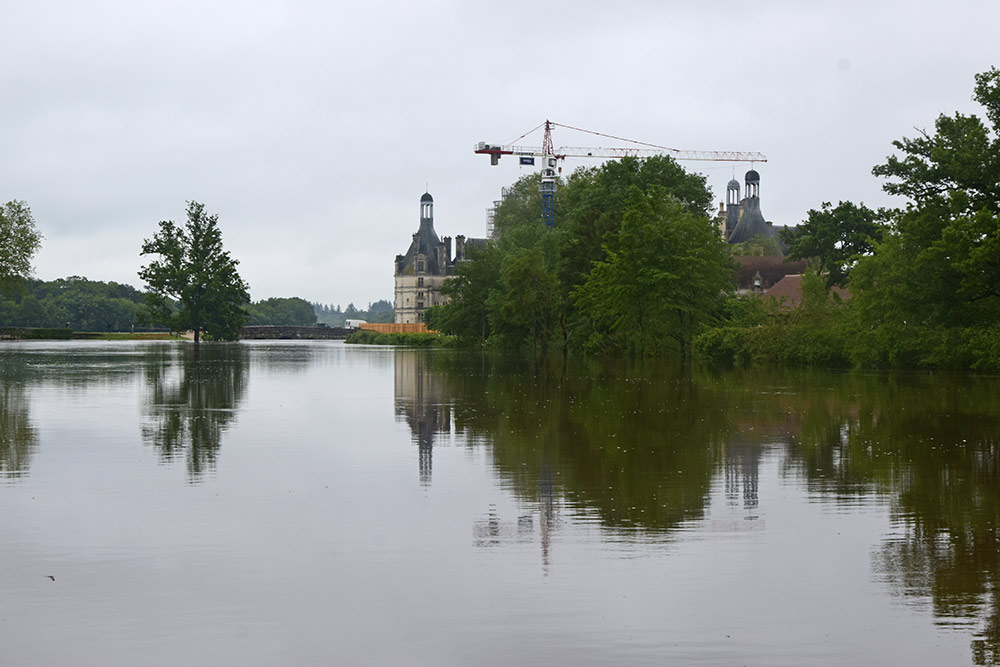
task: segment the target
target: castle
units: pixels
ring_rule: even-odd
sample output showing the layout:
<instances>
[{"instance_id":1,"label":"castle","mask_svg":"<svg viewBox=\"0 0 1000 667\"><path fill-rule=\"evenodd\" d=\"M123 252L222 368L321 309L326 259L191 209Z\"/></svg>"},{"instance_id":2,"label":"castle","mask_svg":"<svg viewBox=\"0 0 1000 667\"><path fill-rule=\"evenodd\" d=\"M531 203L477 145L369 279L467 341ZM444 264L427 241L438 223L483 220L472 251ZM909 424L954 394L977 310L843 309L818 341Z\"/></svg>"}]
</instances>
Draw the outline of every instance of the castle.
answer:
<instances>
[{"instance_id":1,"label":"castle","mask_svg":"<svg viewBox=\"0 0 1000 667\"><path fill-rule=\"evenodd\" d=\"M745 173L745 198L741 198L740 183L735 179L730 180L727 186L725 209L720 208L718 218L724 239L730 244L744 243L758 237L764 240L773 239L778 241L776 246L783 257L785 251L784 246L780 243L779 228L764 219L760 207L760 196L759 192L760 176L756 170L752 169Z\"/></svg>"},{"instance_id":2,"label":"castle","mask_svg":"<svg viewBox=\"0 0 1000 667\"><path fill-rule=\"evenodd\" d=\"M486 239L467 239L462 235L455 236L455 254L452 258L452 238L447 236L440 240L434 228L433 215L433 197L425 191L420 200L420 221L418 231L412 235L412 241L406 253L395 257L395 272L394 303L396 323L422 323L426 308L447 303L447 298L440 293L440 288L459 262L467 261L467 251L471 246L485 245Z\"/></svg>"}]
</instances>

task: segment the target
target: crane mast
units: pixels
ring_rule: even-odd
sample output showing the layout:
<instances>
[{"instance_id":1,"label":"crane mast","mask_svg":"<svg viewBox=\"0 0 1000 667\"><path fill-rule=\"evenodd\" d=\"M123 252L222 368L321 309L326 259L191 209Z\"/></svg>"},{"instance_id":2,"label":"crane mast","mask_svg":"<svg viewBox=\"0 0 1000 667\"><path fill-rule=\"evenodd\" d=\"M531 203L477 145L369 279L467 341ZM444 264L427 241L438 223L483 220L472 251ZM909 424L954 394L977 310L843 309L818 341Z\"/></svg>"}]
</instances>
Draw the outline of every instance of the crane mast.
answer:
<instances>
[{"instance_id":1,"label":"crane mast","mask_svg":"<svg viewBox=\"0 0 1000 667\"><path fill-rule=\"evenodd\" d=\"M542 162L540 191L542 198L542 218L545 226L554 227L554 197L558 181L558 162L567 158L619 159L626 157L642 158L667 155L676 160L748 162L767 162L767 157L758 152L734 151L701 151L676 149L623 138L552 122L547 119L544 124L543 146L539 147L511 144L501 145L479 142L474 148L474 153L489 155L491 165L496 166L503 155L520 156L522 164L534 164L534 158L540 158ZM550 131L554 125L604 137L634 143L636 147L561 147L555 150ZM538 126L518 138L520 139L543 126Z\"/></svg>"},{"instance_id":2,"label":"crane mast","mask_svg":"<svg viewBox=\"0 0 1000 667\"><path fill-rule=\"evenodd\" d=\"M545 225L549 227L554 227L554 196L557 186L557 158L554 152L551 134L551 123L546 119L542 151L542 163L540 190L542 201L542 218Z\"/></svg>"}]
</instances>

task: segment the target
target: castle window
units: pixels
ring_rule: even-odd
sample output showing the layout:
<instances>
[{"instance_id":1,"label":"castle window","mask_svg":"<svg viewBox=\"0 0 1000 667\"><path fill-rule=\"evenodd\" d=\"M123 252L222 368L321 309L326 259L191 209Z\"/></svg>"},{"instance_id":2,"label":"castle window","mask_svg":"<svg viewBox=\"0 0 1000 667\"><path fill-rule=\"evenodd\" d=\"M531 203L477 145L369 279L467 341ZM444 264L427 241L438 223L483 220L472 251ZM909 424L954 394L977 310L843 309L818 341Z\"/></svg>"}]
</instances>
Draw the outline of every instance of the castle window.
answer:
<instances>
[{"instance_id":1,"label":"castle window","mask_svg":"<svg viewBox=\"0 0 1000 667\"><path fill-rule=\"evenodd\" d=\"M425 264L423 259L419 259L418 261L417 259L417 272L421 272L425 271Z\"/></svg>"},{"instance_id":2,"label":"castle window","mask_svg":"<svg viewBox=\"0 0 1000 667\"><path fill-rule=\"evenodd\" d=\"M424 298L424 293L422 292L418 292L417 295L417 297L421 299Z\"/></svg>"},{"instance_id":3,"label":"castle window","mask_svg":"<svg viewBox=\"0 0 1000 667\"><path fill-rule=\"evenodd\" d=\"M418 301L417 304L417 308L419 309L423 309L424 307L424 302L422 301Z\"/></svg>"},{"instance_id":4,"label":"castle window","mask_svg":"<svg viewBox=\"0 0 1000 667\"><path fill-rule=\"evenodd\" d=\"M424 285L424 278L422 277L418 277L417 284L418 287L423 287Z\"/></svg>"}]
</instances>

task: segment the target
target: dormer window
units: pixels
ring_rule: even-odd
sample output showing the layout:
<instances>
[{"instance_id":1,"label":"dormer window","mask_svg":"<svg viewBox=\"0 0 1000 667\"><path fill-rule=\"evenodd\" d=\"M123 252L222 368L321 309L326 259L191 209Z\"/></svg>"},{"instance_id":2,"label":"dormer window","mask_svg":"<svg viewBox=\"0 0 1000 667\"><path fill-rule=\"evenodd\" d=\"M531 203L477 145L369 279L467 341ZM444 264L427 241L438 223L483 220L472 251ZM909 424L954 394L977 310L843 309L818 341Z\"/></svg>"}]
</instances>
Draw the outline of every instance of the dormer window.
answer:
<instances>
[{"instance_id":1,"label":"dormer window","mask_svg":"<svg viewBox=\"0 0 1000 667\"><path fill-rule=\"evenodd\" d=\"M419 272L424 272L425 270L425 263L423 259L418 259L417 262L417 269L415 269Z\"/></svg>"}]
</instances>

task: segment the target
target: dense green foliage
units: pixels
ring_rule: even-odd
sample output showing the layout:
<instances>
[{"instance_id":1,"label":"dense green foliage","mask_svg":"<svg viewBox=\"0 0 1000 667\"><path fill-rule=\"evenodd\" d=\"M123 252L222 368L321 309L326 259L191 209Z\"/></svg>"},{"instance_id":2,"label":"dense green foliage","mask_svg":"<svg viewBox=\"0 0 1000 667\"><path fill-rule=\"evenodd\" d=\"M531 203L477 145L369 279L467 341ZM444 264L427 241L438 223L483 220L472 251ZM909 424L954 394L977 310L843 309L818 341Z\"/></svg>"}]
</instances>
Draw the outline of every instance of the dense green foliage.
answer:
<instances>
[{"instance_id":1,"label":"dense green foliage","mask_svg":"<svg viewBox=\"0 0 1000 667\"><path fill-rule=\"evenodd\" d=\"M248 286L237 273L238 262L223 249L221 231L218 227L217 216L207 214L202 203L188 202L186 223L182 226L170 221L160 221L158 234L143 243L141 254L159 256L138 273L147 285L147 303L155 320L169 325L173 331L193 330L195 343L199 342L202 332L211 338L219 340L235 340L248 317L245 307L249 302Z\"/></svg>"},{"instance_id":2,"label":"dense green foliage","mask_svg":"<svg viewBox=\"0 0 1000 667\"><path fill-rule=\"evenodd\" d=\"M75 275L68 278L49 281L30 280L24 283L23 290L6 298L0 298L0 324L8 326L31 327L61 327L79 331L130 331L136 326L149 326L149 313L144 303L144 294L131 286L112 282L93 281Z\"/></svg>"},{"instance_id":3,"label":"dense green foliage","mask_svg":"<svg viewBox=\"0 0 1000 667\"><path fill-rule=\"evenodd\" d=\"M344 327L347 319L359 319L374 323L390 323L394 322L395 315L392 303L386 300L379 300L373 303L369 303L367 310L359 310L351 302L343 311L339 305L332 305L317 303L311 303L315 313L317 322L333 327Z\"/></svg>"},{"instance_id":4,"label":"dense green foliage","mask_svg":"<svg viewBox=\"0 0 1000 667\"><path fill-rule=\"evenodd\" d=\"M42 236L37 229L29 207L26 202L14 200L0 205L0 291L9 292L30 277L32 271L31 260L41 244Z\"/></svg>"},{"instance_id":5,"label":"dense green foliage","mask_svg":"<svg viewBox=\"0 0 1000 667\"><path fill-rule=\"evenodd\" d=\"M590 321L592 332L590 343L601 349L626 349L640 353L660 347L665 340L673 340L682 357L686 357L692 337L707 323L715 321L723 306L723 296L732 286L733 269L724 246L714 228L704 217L687 211L679 201L669 196L662 187L653 185L645 193L632 185L619 233L605 244L606 258L595 263L583 283L573 294L581 314Z\"/></svg>"},{"instance_id":6,"label":"dense green foliage","mask_svg":"<svg viewBox=\"0 0 1000 667\"><path fill-rule=\"evenodd\" d=\"M440 347L452 345L454 341L453 337L437 333L383 333L369 330L359 329L348 335L344 342L351 344L386 345L414 347Z\"/></svg>"},{"instance_id":7,"label":"dense green foliage","mask_svg":"<svg viewBox=\"0 0 1000 667\"><path fill-rule=\"evenodd\" d=\"M809 221L788 237L795 255L817 257L831 284L846 281L853 297L844 304L831 296L807 295L800 310L762 306L755 315L731 320L726 326L703 334L695 344L701 354L716 360L778 363L849 364L871 368L934 368L1000 371L1000 106L1000 72L995 68L976 76L974 99L985 107L988 123L973 115L938 116L934 132L893 142L900 155L892 155L872 172L886 179L885 191L907 198L903 208L877 212L846 202L809 212Z\"/></svg>"},{"instance_id":8,"label":"dense green foliage","mask_svg":"<svg viewBox=\"0 0 1000 667\"><path fill-rule=\"evenodd\" d=\"M859 307L875 329L900 325L977 327L1000 325L1000 136L1000 71L993 69L976 77L975 99L984 106L992 128L974 115L939 116L934 134L893 142L904 157L892 156L873 170L875 174L887 178L886 191L907 197L907 205L893 214L893 228L875 254L860 260L852 284L859 292Z\"/></svg>"},{"instance_id":9,"label":"dense green foliage","mask_svg":"<svg viewBox=\"0 0 1000 667\"><path fill-rule=\"evenodd\" d=\"M696 337L694 343L697 354L702 359L729 364L802 365L833 367L849 365L846 344L847 331L843 319L845 304L837 294L828 290L824 278L814 271L807 271L802 280L802 303L795 309L771 299L764 300L754 297L735 299L730 302L725 324L705 332Z\"/></svg>"},{"instance_id":10,"label":"dense green foliage","mask_svg":"<svg viewBox=\"0 0 1000 667\"><path fill-rule=\"evenodd\" d=\"M881 241L886 230L885 218L888 212L869 209L864 204L856 205L851 202L839 202L835 208L828 202L823 202L820 210L809 209L806 221L798 226L781 230L782 240L789 246L787 255L789 259L811 259L816 270L826 275L828 286L844 285L851 270L860 257L872 254L875 245Z\"/></svg>"},{"instance_id":11,"label":"dense green foliage","mask_svg":"<svg viewBox=\"0 0 1000 667\"><path fill-rule=\"evenodd\" d=\"M51 281L29 280L24 282L22 289L7 296L0 295L0 326L12 327L61 328L78 332L129 332L139 328L162 326L160 322L154 320L146 304L146 293L129 285L110 282L93 281L83 277L73 276ZM309 326L316 323L316 309L307 301L298 297L265 299L248 305L251 325ZM392 314L391 305L384 301L372 305L378 317L383 311ZM361 311L360 318L364 320L367 313ZM378 311L381 304L389 310Z\"/></svg>"},{"instance_id":12,"label":"dense green foliage","mask_svg":"<svg viewBox=\"0 0 1000 667\"><path fill-rule=\"evenodd\" d=\"M556 229L541 225L537 175L527 176L516 182L494 216L497 240L457 267L455 275L441 290L450 297L450 304L427 310L427 326L456 336L464 342L507 348L545 349L551 346L641 354L686 353L692 337L720 313L734 272L725 247L708 216L711 197L703 176L687 173L668 157L641 160L629 158L574 172L556 195Z\"/></svg>"},{"instance_id":13,"label":"dense green foliage","mask_svg":"<svg viewBox=\"0 0 1000 667\"><path fill-rule=\"evenodd\" d=\"M248 307L249 316L248 325L275 325L298 326L309 326L316 323L316 314L312 305L306 300L296 297L290 298L271 298L255 302Z\"/></svg>"}]
</instances>

